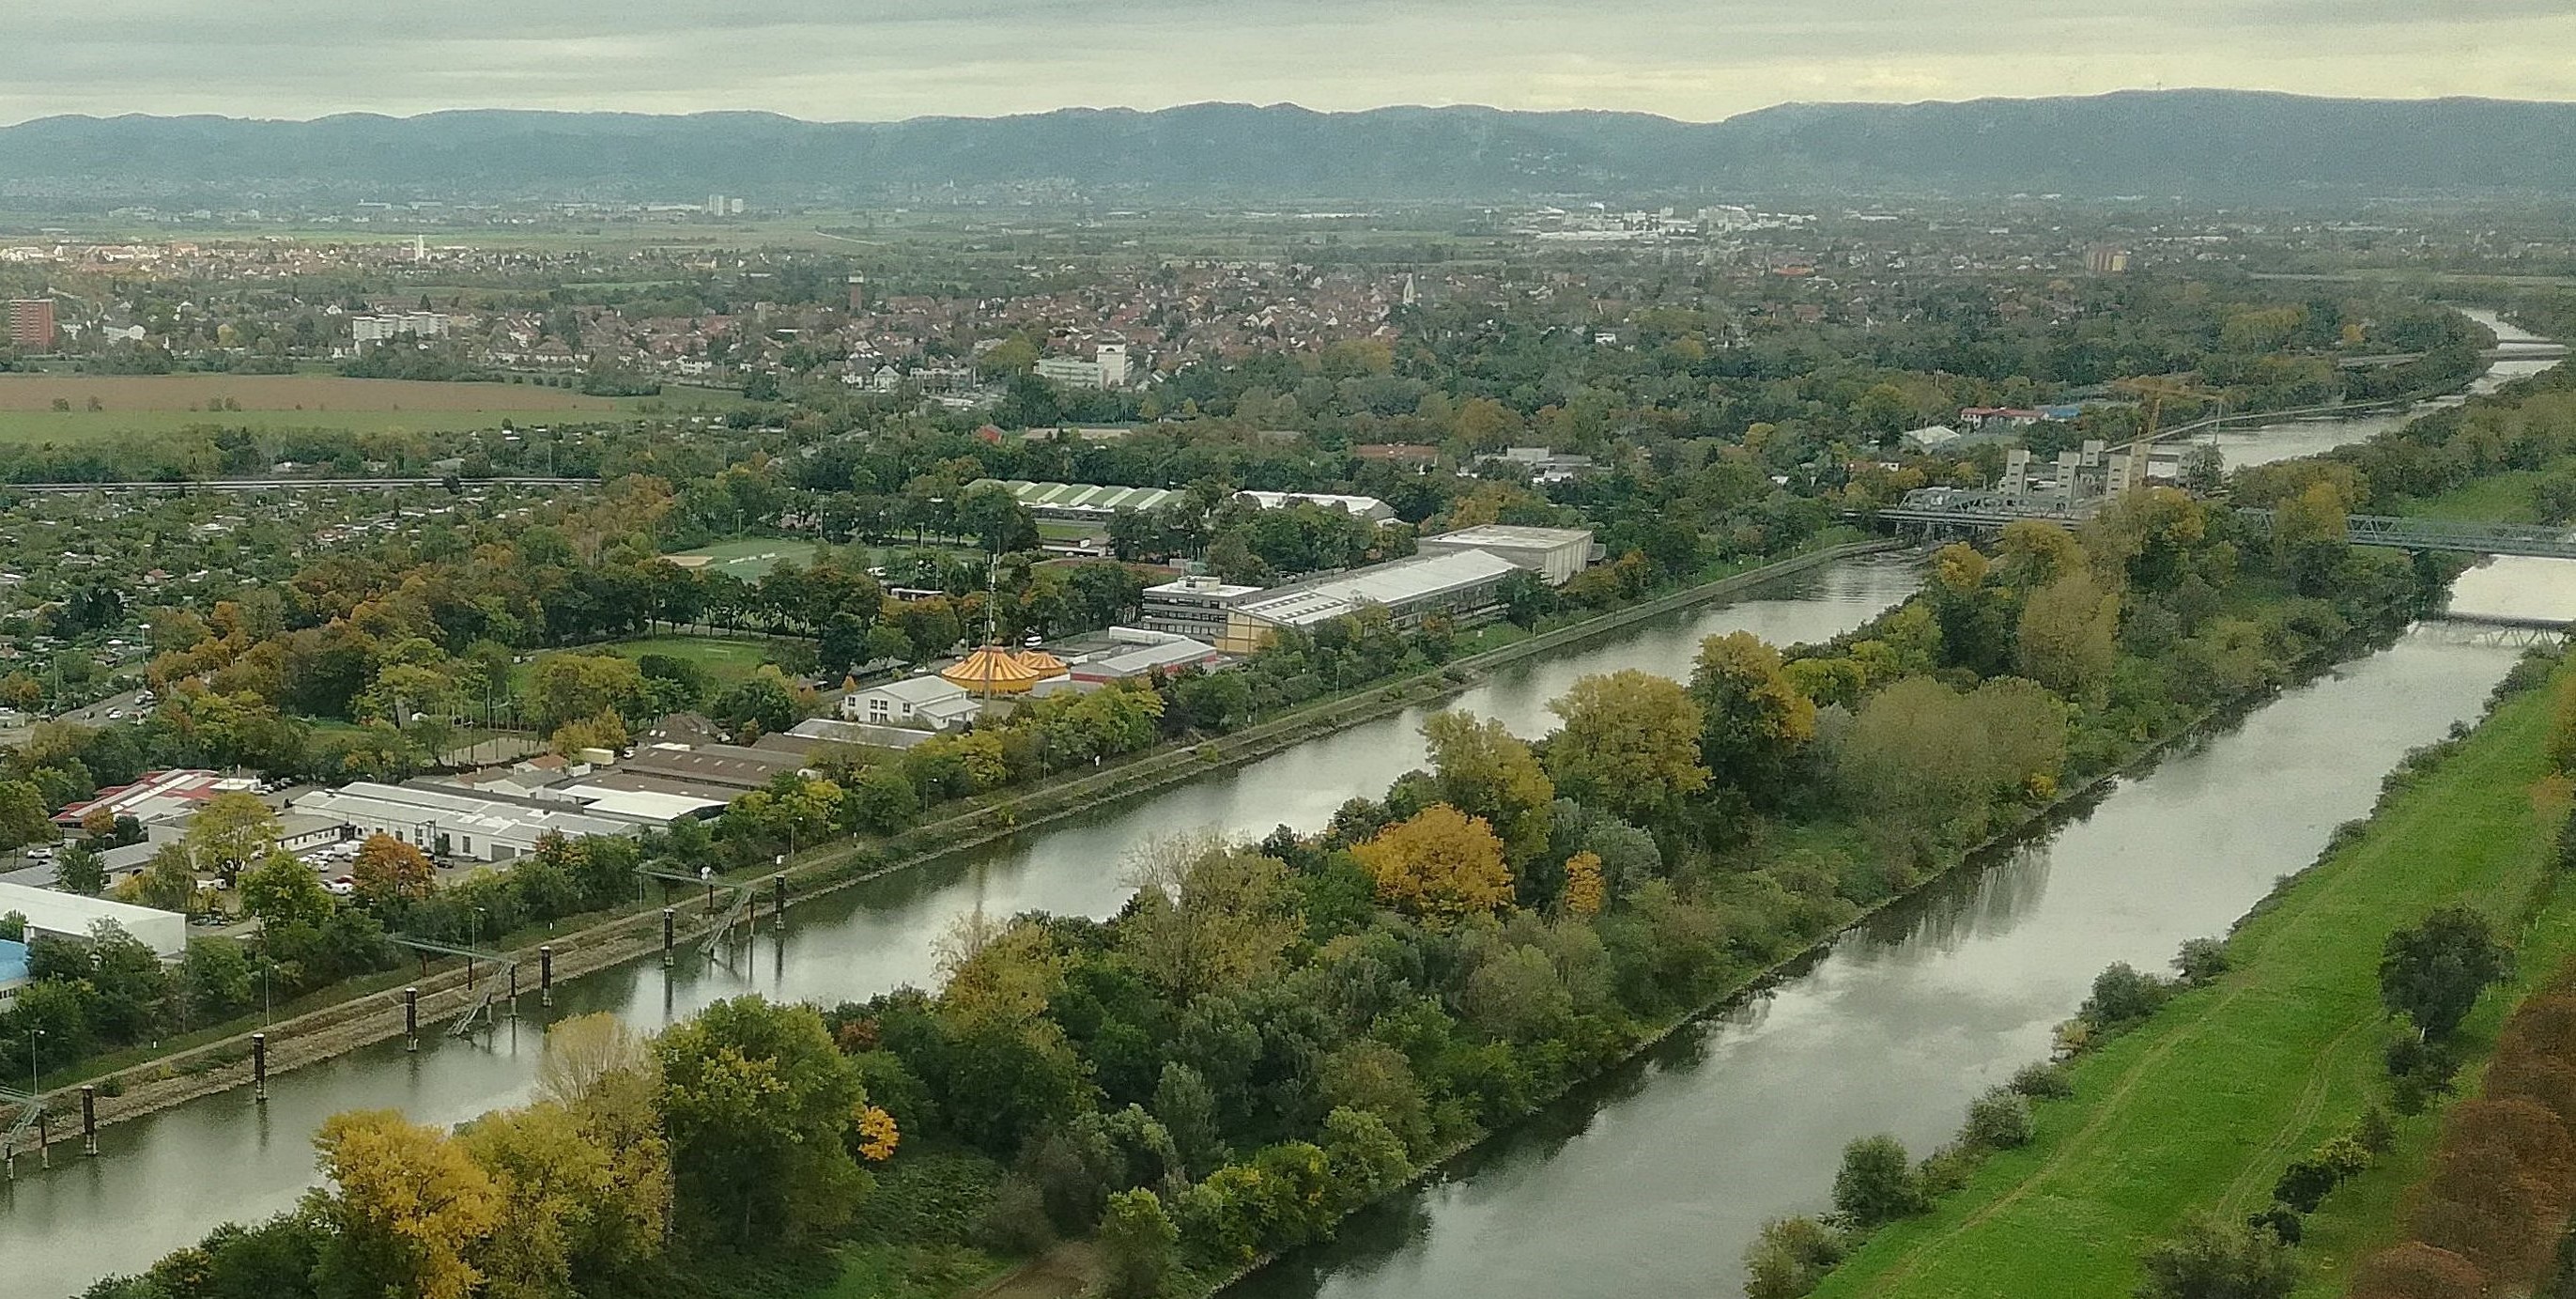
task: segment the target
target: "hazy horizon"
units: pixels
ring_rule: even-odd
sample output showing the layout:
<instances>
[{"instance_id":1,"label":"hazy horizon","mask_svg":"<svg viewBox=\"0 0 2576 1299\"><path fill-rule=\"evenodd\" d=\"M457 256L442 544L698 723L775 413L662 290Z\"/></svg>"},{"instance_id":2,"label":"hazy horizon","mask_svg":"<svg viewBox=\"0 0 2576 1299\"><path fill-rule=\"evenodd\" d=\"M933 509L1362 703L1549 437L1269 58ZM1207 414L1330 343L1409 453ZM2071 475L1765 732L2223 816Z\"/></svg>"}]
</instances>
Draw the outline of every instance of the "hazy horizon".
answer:
<instances>
[{"instance_id":1,"label":"hazy horizon","mask_svg":"<svg viewBox=\"0 0 2576 1299\"><path fill-rule=\"evenodd\" d=\"M1081 8L1008 0L963 0L932 13L882 0L772 0L754 12L709 0L677 0L651 11L600 0L562 0L545 6L460 0L430 14L302 0L210 8L194 0L100 0L0 17L0 40L21 51L0 97L0 124L58 115L191 114L298 120L355 112L407 116L459 108L642 112L768 111L816 122L878 122L921 116L998 117L1078 107L1153 109L1203 102L1292 103L1326 113L1403 105L1632 111L1706 122L1785 102L1921 102L2203 87L2362 98L2576 101L2576 9L2558 0L2502 0L2440 8L2399 0L2113 0L2077 13L2037 0L1822 0L1793 8L1755 0L1600 0L1577 7L1496 0L1241 0L1220 6L1183 0L1101 0Z\"/></svg>"},{"instance_id":2,"label":"hazy horizon","mask_svg":"<svg viewBox=\"0 0 2576 1299\"><path fill-rule=\"evenodd\" d=\"M900 117L846 118L812 117L766 109L641 110L608 108L527 108L492 105L463 105L390 113L364 109L348 109L297 116L215 113L92 113L70 112L0 122L0 129L49 118L72 117L106 120L122 117L186 118L209 117L258 122L310 123L336 117L371 116L400 120L459 113L605 114L653 117L679 117L736 114L778 117L810 125L877 125L936 118L991 120L1044 115L1057 112L1152 113L1181 108L1228 106L1261 109L1291 108L1331 116L1398 110L1466 108L1504 112L1592 112L1654 116L1689 124L1712 124L1765 109L1800 104L1871 103L1899 106L1995 101L2025 102L2057 98L2081 98L2128 93L2206 92L2294 95L2309 98L2389 101L2455 99L2513 103L2576 105L2576 98L2520 98L2488 95L2402 96L2333 96L2238 87L2178 86L2044 95L1982 95L1951 99L1883 100L1784 100L1713 118L1681 118L1632 109L1525 109L1493 104L1393 102L1350 108L1319 108L1290 99L1266 101L1211 99L1151 107L1116 104L1064 104L1049 108L987 114L923 113Z\"/></svg>"}]
</instances>

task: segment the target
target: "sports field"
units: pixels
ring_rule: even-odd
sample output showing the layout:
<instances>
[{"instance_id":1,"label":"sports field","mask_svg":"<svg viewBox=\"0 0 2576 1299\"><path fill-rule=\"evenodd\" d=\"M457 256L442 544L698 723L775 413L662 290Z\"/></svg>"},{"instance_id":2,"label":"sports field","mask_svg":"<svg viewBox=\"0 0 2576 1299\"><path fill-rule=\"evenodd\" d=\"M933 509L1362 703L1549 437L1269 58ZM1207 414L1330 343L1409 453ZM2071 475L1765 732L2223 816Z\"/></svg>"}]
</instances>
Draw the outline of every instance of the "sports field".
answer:
<instances>
[{"instance_id":1,"label":"sports field","mask_svg":"<svg viewBox=\"0 0 2576 1299\"><path fill-rule=\"evenodd\" d=\"M0 441L76 441L128 433L164 433L204 424L253 428L334 428L357 432L428 431L493 427L505 419L521 424L612 418L652 404L664 411L717 410L737 403L727 394L689 389L651 398L604 398L538 385L358 379L324 375L229 375L105 376L0 373Z\"/></svg>"},{"instance_id":2,"label":"sports field","mask_svg":"<svg viewBox=\"0 0 2576 1299\"><path fill-rule=\"evenodd\" d=\"M2075 1099L2040 1104L2034 1144L1993 1158L1931 1213L1882 1230L1814 1292L1819 1299L2018 1299L2033 1295L2126 1299L2139 1282L2138 1258L2199 1210L2240 1218L2264 1207L2283 1167L2353 1124L2365 1107L2388 1097L2381 1049L2393 1030L2379 1003L2376 970L2382 937L2447 904L2481 909L2520 950L2521 981L2488 994L2461 1034L2464 1049L2482 1055L2510 1004L2576 949L2576 899L2563 890L2525 926L2518 921L2544 872L2564 789L2546 777L2551 691L2511 700L2455 754L2392 803L2363 837L2296 882L2229 942L2236 969L2072 1066ZM2307 1224L2301 1299L2338 1295L2353 1263L2392 1237L2398 1200L2420 1173L2438 1118L2401 1119L2394 1150L2330 1195Z\"/></svg>"},{"instance_id":3,"label":"sports field","mask_svg":"<svg viewBox=\"0 0 2576 1299\"><path fill-rule=\"evenodd\" d=\"M801 567L812 565L819 551L818 545L812 541L772 538L747 538L712 544L665 556L677 561L703 557L708 561L698 571L724 574L743 581L754 581L782 562L791 562Z\"/></svg>"},{"instance_id":4,"label":"sports field","mask_svg":"<svg viewBox=\"0 0 2576 1299\"><path fill-rule=\"evenodd\" d=\"M632 659L658 654L694 663L720 688L748 677L775 652L770 644L757 639L708 636L653 636L579 646L562 652L586 654L610 654ZM511 688L516 694L525 692L535 665L533 661L514 665L511 675Z\"/></svg>"}]
</instances>

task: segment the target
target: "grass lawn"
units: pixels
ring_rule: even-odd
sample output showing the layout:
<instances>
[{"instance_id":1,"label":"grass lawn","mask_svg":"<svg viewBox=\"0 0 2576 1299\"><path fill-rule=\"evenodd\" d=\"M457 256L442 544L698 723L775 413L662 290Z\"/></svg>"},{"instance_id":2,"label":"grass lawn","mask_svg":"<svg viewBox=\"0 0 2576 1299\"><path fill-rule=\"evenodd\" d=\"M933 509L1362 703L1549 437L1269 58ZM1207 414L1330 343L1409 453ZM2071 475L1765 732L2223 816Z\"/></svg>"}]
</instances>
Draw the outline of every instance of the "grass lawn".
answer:
<instances>
[{"instance_id":1,"label":"grass lawn","mask_svg":"<svg viewBox=\"0 0 2576 1299\"><path fill-rule=\"evenodd\" d=\"M817 543L807 540L776 538L742 538L673 553L669 558L706 557L710 561L701 571L726 574L744 582L755 580L782 562L792 562L802 567L813 563L820 549Z\"/></svg>"},{"instance_id":2,"label":"grass lawn","mask_svg":"<svg viewBox=\"0 0 2576 1299\"><path fill-rule=\"evenodd\" d=\"M2341 1131L2388 1093L2380 1053L2392 1029L2377 1000L2376 964L2382 937L2442 905L2465 902L2512 928L2543 875L2560 796L2546 784L2547 690L2509 702L2456 754L2393 803L2363 838L2300 879L2231 940L2235 969L2212 986L2184 994L2143 1027L2075 1064L2076 1099L2040 1105L2035 1143L1993 1159L1931 1213L1880 1232L1815 1292L1826 1299L1880 1296L2019 1299L2037 1295L2126 1299L2135 1289L2138 1257L2199 1209L2241 1216L2263 1208L2284 1165ZM2310 1276L2303 1294L2332 1295L2356 1258L2394 1235L2394 1207L2420 1170L2439 1116L2402 1120L2399 1148L2327 1199L2300 1253ZM2564 893L2517 940L2524 988L2549 976L2576 947L2576 893ZM2471 1051L2482 1051L2519 991L2491 992L2463 1036Z\"/></svg>"},{"instance_id":3,"label":"grass lawn","mask_svg":"<svg viewBox=\"0 0 2576 1299\"><path fill-rule=\"evenodd\" d=\"M2440 495L2409 501L2402 509L2403 514L2434 519L2479 522L2537 522L2532 492L2548 471L2525 470L2502 472L2475 480Z\"/></svg>"},{"instance_id":4,"label":"grass lawn","mask_svg":"<svg viewBox=\"0 0 2576 1299\"><path fill-rule=\"evenodd\" d=\"M749 677L774 651L769 643L758 639L703 636L655 636L578 646L538 654L531 662L513 665L510 687L514 693L525 693L536 662L553 653L611 654L637 660L649 654L667 655L697 664L718 687Z\"/></svg>"},{"instance_id":5,"label":"grass lawn","mask_svg":"<svg viewBox=\"0 0 2576 1299\"><path fill-rule=\"evenodd\" d=\"M592 652L608 652L633 659L657 653L695 663L717 682L730 682L750 676L774 652L768 643L757 640L689 636L645 637L593 647Z\"/></svg>"}]
</instances>

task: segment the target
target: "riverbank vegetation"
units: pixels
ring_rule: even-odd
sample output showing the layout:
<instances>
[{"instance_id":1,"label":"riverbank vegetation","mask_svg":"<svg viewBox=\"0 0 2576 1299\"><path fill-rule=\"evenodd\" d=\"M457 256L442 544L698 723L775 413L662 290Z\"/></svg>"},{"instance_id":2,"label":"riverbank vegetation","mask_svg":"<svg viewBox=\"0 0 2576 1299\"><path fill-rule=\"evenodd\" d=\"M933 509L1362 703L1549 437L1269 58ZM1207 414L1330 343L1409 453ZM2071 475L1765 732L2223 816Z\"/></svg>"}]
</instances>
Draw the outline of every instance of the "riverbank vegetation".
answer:
<instances>
[{"instance_id":1,"label":"riverbank vegetation","mask_svg":"<svg viewBox=\"0 0 2576 1299\"><path fill-rule=\"evenodd\" d=\"M2386 1110L2416 1116L2449 1096L2462 1061L2480 1055L2477 1035L2452 1039L2483 981L2432 977L2406 992L2405 912L2464 902L2409 932L2435 955L2417 965L2455 976L2479 964L2472 932L2488 921L2564 946L2566 917L2543 913L2553 894L2526 896L2535 868L2532 778L2499 774L2540 760L2536 741L2482 740L2490 759L2478 778L2445 782L2454 802L2417 815L2460 815L2473 843L2406 842L2399 852L2470 853L2485 875L2417 875L2375 915L2342 917L2390 935L2380 1001L2416 1024L2418 1039L2392 1042L2384 1062L2371 1054L2353 1004L2372 972L2354 964L2341 984L2316 989L2322 967L2290 942L2270 972L2229 972L2277 921L2258 911L2229 944L2188 944L2172 982L2117 966L2104 974L2064 1042L2079 1052L2112 1043L2068 1076L2089 1098L2058 1104L2036 1094L2038 1142L2027 1151L1979 1139L1977 1119L1922 1165L1908 1213L1871 1221L1842 1207L1841 1230L1799 1221L1767 1235L1750 1256L1757 1296L1942 1294L2123 1293L2138 1283L2158 1294L2279 1293L2333 1293L2359 1255L2395 1231L2394 1193L2422 1163L2427 1120L2391 1127ZM2338 535L2342 509L2495 515L2506 481L2545 513L2553 493L2542 471L2576 455L2576 379L2560 367L2322 457L2240 471L2229 483L2236 501L2274 506L2282 523L2270 541L2297 581L2298 550ZM2396 791L2452 759L2456 741L2417 754L2390 781ZM1867 1229L1920 1212L1964 1183L1965 1191L1924 1217L1870 1236ZM2202 1287L2209 1275L2277 1287L2225 1292ZM2526 701L2518 715L2527 729L2544 706ZM2541 785L2537 800L2554 809L2556 785ZM2508 687L2533 684L2528 663ZM2260 995L2235 1000L2249 981Z\"/></svg>"},{"instance_id":2,"label":"riverbank vegetation","mask_svg":"<svg viewBox=\"0 0 2576 1299\"><path fill-rule=\"evenodd\" d=\"M2510 994L2477 996L2499 967L2495 935L2514 944L2525 990L2576 951L2576 922L2552 837L2565 803L2548 751L2554 713L2576 680L2543 691L2556 659L2533 658L2500 687L2489 718L2476 731L2417 751L2391 775L2370 821L2341 829L2314 867L2286 882L2221 944L2187 944L2174 982L2114 966L2072 1025L2078 1056L2052 1075L2062 1085L2031 1093L2032 1138L2022 1147L1989 1146L1964 1177L1925 1169L1947 1196L1924 1196L1866 1241L1845 1240L1849 1259L1801 1277L1817 1296L2096 1295L2333 1294L2361 1256L2386 1237L2393 1192L2413 1178L2459 1072L2482 1057ZM2212 1275L2252 1289L2205 1289Z\"/></svg>"},{"instance_id":3,"label":"riverbank vegetation","mask_svg":"<svg viewBox=\"0 0 2576 1299\"><path fill-rule=\"evenodd\" d=\"M945 1293L1007 1261L1083 1239L1119 1294L1193 1293L1272 1253L1330 1237L1343 1215L1613 1063L1690 1015L2198 717L2411 617L2432 590L2404 560L2336 547L2274 547L2177 493L2143 493L2075 533L2045 523L2016 526L1993 557L1959 546L1942 552L1927 592L1850 636L1784 655L1746 635L1711 638L1682 682L1631 670L1583 680L1554 704L1558 728L1535 742L1473 717L1445 714L1427 726L1431 763L1308 834L1283 828L1257 843L1160 843L1127 864L1135 899L1115 918L970 916L945 941L938 988L903 989L822 1011L810 1031L740 1041L717 1079L666 1063L706 1020L667 1035L661 1130L673 1158L674 1220L697 1221L647 1280L617 1272L615 1294L678 1293L747 1264L800 1276L829 1259L872 1293ZM781 1228L735 1201L776 1174L748 1165L699 1168L718 1148L689 1138L701 1107L746 1124L767 1113L771 1093L840 1075L797 1158L877 1147L873 1196L858 1195L857 1165L807 1171L834 1211ZM502 1233L463 1211L399 1234L452 1241L459 1268L497 1268ZM168 1267L101 1299L194 1299ZM326 1146L323 1206L348 1193L335 1147ZM351 1219L308 1206L300 1230L347 1232ZM380 1285L416 1285L406 1256L381 1260ZM612 1272L573 1270L569 1290L607 1294ZM1981 1119L2001 1141L2026 1115L2008 1104ZM712 1020L813 1013L721 1007Z\"/></svg>"}]
</instances>

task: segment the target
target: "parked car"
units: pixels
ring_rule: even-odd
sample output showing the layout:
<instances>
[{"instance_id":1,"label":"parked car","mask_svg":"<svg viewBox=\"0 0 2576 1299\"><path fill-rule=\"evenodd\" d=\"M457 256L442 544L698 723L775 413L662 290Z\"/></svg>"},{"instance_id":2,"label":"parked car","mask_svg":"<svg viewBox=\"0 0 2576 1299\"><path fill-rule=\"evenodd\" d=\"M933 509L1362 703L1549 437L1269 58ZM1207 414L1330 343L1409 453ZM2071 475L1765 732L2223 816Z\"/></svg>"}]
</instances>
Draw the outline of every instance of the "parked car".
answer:
<instances>
[{"instance_id":1,"label":"parked car","mask_svg":"<svg viewBox=\"0 0 2576 1299\"><path fill-rule=\"evenodd\" d=\"M354 880L347 876L340 876L328 882L324 886L328 892L340 896L348 896L354 894L355 890Z\"/></svg>"}]
</instances>

